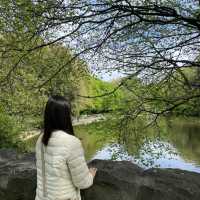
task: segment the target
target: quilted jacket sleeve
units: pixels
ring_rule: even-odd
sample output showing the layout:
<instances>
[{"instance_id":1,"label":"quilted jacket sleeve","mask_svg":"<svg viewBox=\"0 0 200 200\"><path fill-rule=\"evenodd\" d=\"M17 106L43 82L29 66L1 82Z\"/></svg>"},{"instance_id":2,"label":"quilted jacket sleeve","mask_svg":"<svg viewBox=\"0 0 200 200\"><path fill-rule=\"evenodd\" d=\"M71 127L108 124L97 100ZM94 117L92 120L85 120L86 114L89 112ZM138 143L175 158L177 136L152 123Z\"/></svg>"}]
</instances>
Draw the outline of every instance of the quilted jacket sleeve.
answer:
<instances>
[{"instance_id":1,"label":"quilted jacket sleeve","mask_svg":"<svg viewBox=\"0 0 200 200\"><path fill-rule=\"evenodd\" d=\"M89 170L84 155L84 151L81 142L78 138L76 138L71 145L70 155L67 161L68 166L71 174L73 183L76 187L80 189L84 189L90 187L93 183L93 177Z\"/></svg>"}]
</instances>

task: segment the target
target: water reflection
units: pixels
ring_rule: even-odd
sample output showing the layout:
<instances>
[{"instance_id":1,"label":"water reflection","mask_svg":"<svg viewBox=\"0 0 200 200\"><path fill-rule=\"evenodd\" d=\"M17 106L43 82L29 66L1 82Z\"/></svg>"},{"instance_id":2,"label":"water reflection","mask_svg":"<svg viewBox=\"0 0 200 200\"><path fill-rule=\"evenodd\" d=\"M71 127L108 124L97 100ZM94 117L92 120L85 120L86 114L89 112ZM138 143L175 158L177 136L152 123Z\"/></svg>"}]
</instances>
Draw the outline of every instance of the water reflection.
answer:
<instances>
[{"instance_id":1,"label":"water reflection","mask_svg":"<svg viewBox=\"0 0 200 200\"><path fill-rule=\"evenodd\" d=\"M190 171L194 171L200 173L200 166L198 166L194 163L191 163L186 161L180 156L175 148L170 144L162 141L156 140L153 142L148 142L143 146L140 148L138 156L133 156L128 153L122 145L116 143L114 144L107 145L95 154L91 159L108 159L120 161L123 160L127 160L137 164L141 167L147 169L152 167L167 168L177 168Z\"/></svg>"},{"instance_id":2,"label":"water reflection","mask_svg":"<svg viewBox=\"0 0 200 200\"><path fill-rule=\"evenodd\" d=\"M177 168L190 171L200 172L200 126L199 119L192 118L186 119L171 118L169 119L162 119L161 125L160 130L161 128L160 136L159 138L155 137L152 137L152 133L154 133L154 130L150 130L147 134L150 138L145 140L140 146L136 148L133 141L129 140L128 148L121 145L117 143L108 144L103 147L94 154L90 159L98 158L101 159L126 160L136 163L140 166L144 168L156 167L165 168Z\"/></svg>"},{"instance_id":3,"label":"water reflection","mask_svg":"<svg viewBox=\"0 0 200 200\"><path fill-rule=\"evenodd\" d=\"M200 165L200 123L199 119L194 118L190 118L188 119L172 119L170 120L172 121L167 123L167 130L168 136L165 138L168 138L171 144L172 143L176 148L180 154L185 160L194 162L199 165Z\"/></svg>"},{"instance_id":4,"label":"water reflection","mask_svg":"<svg viewBox=\"0 0 200 200\"><path fill-rule=\"evenodd\" d=\"M128 139L128 143L124 146L117 143L117 130L112 129L110 124L106 124L105 122L93 123L89 125L77 127L76 129L77 135L82 139L83 147L84 145L86 159L89 160L96 158L103 159L124 160L128 160L135 163L144 168L156 167L167 168L178 168L191 171L200 172L200 118L189 118L185 119L181 118L166 118L160 120L159 124L160 126L159 138L155 129L148 129L146 132L139 135L135 134L130 135ZM28 145L34 150L36 139L32 140L28 142ZM138 137L140 139L139 143L135 141ZM141 135L146 137L141 137Z\"/></svg>"}]
</instances>

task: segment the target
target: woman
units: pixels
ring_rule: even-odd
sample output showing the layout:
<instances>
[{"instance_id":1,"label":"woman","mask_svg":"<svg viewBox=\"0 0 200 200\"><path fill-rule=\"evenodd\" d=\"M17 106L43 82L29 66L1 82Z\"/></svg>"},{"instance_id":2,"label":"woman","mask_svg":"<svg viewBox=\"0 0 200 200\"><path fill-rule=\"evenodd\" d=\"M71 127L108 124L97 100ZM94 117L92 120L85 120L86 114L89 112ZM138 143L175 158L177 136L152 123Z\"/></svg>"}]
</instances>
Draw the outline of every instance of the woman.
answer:
<instances>
[{"instance_id":1,"label":"woman","mask_svg":"<svg viewBox=\"0 0 200 200\"><path fill-rule=\"evenodd\" d=\"M51 96L46 105L44 117L44 133L40 135L37 141L36 146L36 155L37 177L37 183L36 196L35 200L81 200L80 189L84 189L90 187L93 183L93 179L96 173L97 168L88 168L87 164L84 157L84 151L81 144L80 140L76 137L74 135L71 119L70 111L70 107L65 98L61 96Z\"/></svg>"}]
</instances>

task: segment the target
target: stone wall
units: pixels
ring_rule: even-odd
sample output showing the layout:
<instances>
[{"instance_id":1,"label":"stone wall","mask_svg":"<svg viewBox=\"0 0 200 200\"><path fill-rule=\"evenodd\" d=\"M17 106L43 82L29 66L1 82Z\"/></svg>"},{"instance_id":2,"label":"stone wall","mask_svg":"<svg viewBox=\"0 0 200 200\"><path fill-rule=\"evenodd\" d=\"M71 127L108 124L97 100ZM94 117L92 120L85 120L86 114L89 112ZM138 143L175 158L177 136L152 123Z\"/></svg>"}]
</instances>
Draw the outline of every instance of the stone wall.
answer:
<instances>
[{"instance_id":1,"label":"stone wall","mask_svg":"<svg viewBox=\"0 0 200 200\"><path fill-rule=\"evenodd\" d=\"M154 169L144 170L136 165L126 161L93 160L88 166L94 166L98 168L98 171L94 181L94 185L88 189L81 191L83 200L200 200L200 174L176 169ZM26 154L22 155L18 154L13 150L0 149L0 200L34 200L35 196L36 182L36 178L35 157L34 153Z\"/></svg>"}]
</instances>

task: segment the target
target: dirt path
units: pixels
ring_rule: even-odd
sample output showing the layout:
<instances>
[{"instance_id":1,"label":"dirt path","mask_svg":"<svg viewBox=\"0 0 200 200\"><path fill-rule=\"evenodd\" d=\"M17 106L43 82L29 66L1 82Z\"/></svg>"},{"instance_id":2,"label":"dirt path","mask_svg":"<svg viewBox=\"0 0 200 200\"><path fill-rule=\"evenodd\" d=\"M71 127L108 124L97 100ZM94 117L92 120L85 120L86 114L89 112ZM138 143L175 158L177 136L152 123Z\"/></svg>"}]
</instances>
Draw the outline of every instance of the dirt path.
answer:
<instances>
[{"instance_id":1,"label":"dirt path","mask_svg":"<svg viewBox=\"0 0 200 200\"><path fill-rule=\"evenodd\" d=\"M94 114L96 115L82 116L79 118L74 118L72 121L72 122L74 126L79 125L84 125L99 121L104 120L106 119L104 115L102 114ZM33 137L38 136L36 135L40 134L40 130L30 130L32 131L24 132L20 138L20 139L24 141L32 138Z\"/></svg>"}]
</instances>

